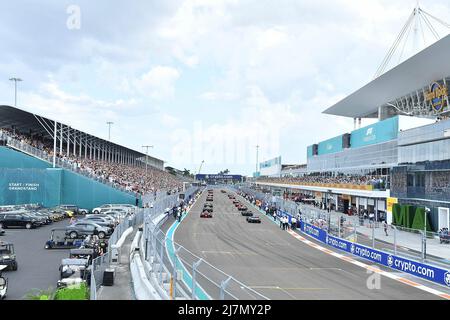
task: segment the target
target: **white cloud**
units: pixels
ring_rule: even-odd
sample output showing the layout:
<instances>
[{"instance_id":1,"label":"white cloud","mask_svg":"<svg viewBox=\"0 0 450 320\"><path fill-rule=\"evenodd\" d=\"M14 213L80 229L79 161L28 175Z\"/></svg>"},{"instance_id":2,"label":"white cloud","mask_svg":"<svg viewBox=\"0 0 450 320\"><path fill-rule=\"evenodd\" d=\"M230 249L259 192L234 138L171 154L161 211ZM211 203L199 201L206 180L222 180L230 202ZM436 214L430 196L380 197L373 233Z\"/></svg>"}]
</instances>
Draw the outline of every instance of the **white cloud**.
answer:
<instances>
[{"instance_id":1,"label":"white cloud","mask_svg":"<svg viewBox=\"0 0 450 320\"><path fill-rule=\"evenodd\" d=\"M162 99L169 98L173 96L175 91L175 82L180 78L180 72L176 68L165 66L156 66L146 73L141 76L135 83L136 86L141 93L155 99Z\"/></svg>"}]
</instances>

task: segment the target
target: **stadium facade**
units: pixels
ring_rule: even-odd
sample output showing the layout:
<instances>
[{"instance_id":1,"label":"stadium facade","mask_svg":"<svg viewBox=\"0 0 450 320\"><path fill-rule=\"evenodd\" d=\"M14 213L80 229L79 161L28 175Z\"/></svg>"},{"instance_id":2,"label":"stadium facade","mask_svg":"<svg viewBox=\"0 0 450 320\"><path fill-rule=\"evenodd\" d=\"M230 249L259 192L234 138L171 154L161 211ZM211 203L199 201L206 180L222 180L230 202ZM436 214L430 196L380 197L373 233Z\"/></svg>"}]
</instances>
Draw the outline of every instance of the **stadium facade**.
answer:
<instances>
[{"instance_id":1,"label":"stadium facade","mask_svg":"<svg viewBox=\"0 0 450 320\"><path fill-rule=\"evenodd\" d=\"M307 165L305 174L321 176L358 175L362 177L373 176L377 177L378 183L357 184L347 183L312 183L265 181L258 181L257 184L305 194L340 211L359 214L363 211L373 212L378 220L384 219L392 223L392 204L397 203L429 208L429 220L434 231L450 225L450 95L450 64L446 63L450 54L450 36L447 36L374 80L360 89L324 111L326 114L354 118L355 126L363 118L373 118L379 121L371 125L357 129L307 147Z\"/></svg>"}]
</instances>

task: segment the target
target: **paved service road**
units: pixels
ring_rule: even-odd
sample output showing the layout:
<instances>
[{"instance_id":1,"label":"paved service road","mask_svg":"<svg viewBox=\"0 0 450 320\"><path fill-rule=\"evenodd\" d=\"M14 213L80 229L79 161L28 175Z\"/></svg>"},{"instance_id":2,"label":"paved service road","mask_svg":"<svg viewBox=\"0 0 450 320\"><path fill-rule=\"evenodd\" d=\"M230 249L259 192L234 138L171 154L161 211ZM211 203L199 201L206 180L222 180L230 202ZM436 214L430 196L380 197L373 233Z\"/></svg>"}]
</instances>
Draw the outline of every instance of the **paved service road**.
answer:
<instances>
[{"instance_id":1,"label":"paved service road","mask_svg":"<svg viewBox=\"0 0 450 320\"><path fill-rule=\"evenodd\" d=\"M248 224L225 194L215 189L214 194L214 215L212 219L201 219L199 216L205 202L206 192L200 198L175 232L175 241L194 253L267 297L271 299L313 299L317 300L330 299L404 299L411 300L440 299L437 296L385 277L381 277L381 289L370 290L366 284L370 275L367 270L322 252L303 243L281 229L264 215L252 208L253 212L261 217L262 224ZM237 197L244 203L243 198Z\"/></svg>"},{"instance_id":2,"label":"paved service road","mask_svg":"<svg viewBox=\"0 0 450 320\"><path fill-rule=\"evenodd\" d=\"M57 222L52 224L31 230L21 229L6 229L6 234L0 237L0 241L6 241L14 244L18 263L18 271L9 271L4 273L8 279L8 293L6 299L11 300L23 299L25 295L33 289L47 289L51 287L55 288L59 277L59 266L62 259L68 257L69 253L68 249L45 250L44 246L50 235L51 228L60 228L69 224L68 220L63 221Z\"/></svg>"}]
</instances>

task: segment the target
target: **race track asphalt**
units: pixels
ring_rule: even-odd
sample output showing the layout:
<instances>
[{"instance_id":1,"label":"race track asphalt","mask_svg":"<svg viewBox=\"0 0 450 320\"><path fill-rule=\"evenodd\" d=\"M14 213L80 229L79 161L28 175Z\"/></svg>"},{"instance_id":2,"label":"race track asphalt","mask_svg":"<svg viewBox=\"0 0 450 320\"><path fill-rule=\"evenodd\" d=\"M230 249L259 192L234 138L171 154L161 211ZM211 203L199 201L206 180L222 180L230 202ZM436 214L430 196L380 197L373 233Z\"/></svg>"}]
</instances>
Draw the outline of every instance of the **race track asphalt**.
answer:
<instances>
[{"instance_id":1,"label":"race track asphalt","mask_svg":"<svg viewBox=\"0 0 450 320\"><path fill-rule=\"evenodd\" d=\"M14 244L18 263L18 270L5 272L4 274L8 279L8 293L6 299L11 300L18 300L23 299L25 295L33 289L42 289L46 290L51 287L55 288L59 277L59 266L62 259L69 257L69 249L60 249L48 250L44 249L45 242L49 239L51 229L64 227L69 224L68 220L53 223L53 224L30 230L22 229L6 229L6 234L0 237L0 241L6 241Z\"/></svg>"},{"instance_id":2,"label":"race track asphalt","mask_svg":"<svg viewBox=\"0 0 450 320\"><path fill-rule=\"evenodd\" d=\"M249 207L257 215L261 216L262 224L249 224L234 206L227 196L216 189L214 193L214 210L212 219L200 218L200 212L205 202L206 191L195 204L188 215L178 227L173 240L192 252L270 299L321 300L333 299L358 300L374 299L393 300L397 299L418 300L439 299L439 297L389 278L381 277L379 289L369 289L367 283L371 275L364 269L320 251L305 244L281 229L266 216ZM237 197L242 202L243 198Z\"/></svg>"}]
</instances>

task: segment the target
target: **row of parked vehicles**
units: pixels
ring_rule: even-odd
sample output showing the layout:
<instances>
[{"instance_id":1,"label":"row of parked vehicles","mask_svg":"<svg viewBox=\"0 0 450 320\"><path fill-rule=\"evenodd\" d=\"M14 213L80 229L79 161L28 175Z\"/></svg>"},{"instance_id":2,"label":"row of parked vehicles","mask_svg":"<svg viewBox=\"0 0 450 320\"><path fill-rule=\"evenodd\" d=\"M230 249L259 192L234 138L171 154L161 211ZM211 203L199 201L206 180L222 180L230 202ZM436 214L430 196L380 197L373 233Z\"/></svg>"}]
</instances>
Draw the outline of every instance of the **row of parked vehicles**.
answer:
<instances>
[{"instance_id":1,"label":"row of parked vehicles","mask_svg":"<svg viewBox=\"0 0 450 320\"><path fill-rule=\"evenodd\" d=\"M63 205L51 208L45 208L38 206L30 207L26 205L24 206L8 206L9 210L5 210L4 206L0 212L0 230L10 228L22 228L31 229L50 224L54 222L61 221L67 218L88 213L89 211L85 209L81 209L73 205Z\"/></svg>"},{"instance_id":2,"label":"row of parked vehicles","mask_svg":"<svg viewBox=\"0 0 450 320\"><path fill-rule=\"evenodd\" d=\"M60 270L60 279L57 285L61 287L90 280L90 266L93 259L107 251L107 242L117 225L135 212L135 206L126 204L108 204L94 209L91 215L88 210L72 205L63 205L52 208L43 208L37 205L9 206L0 207L0 236L5 233L4 229L20 227L30 229L65 219L70 217L70 224L65 227L52 229L49 238L45 243L45 249L71 249L69 257L61 261ZM13 244L0 240L0 299L3 299L7 292L8 280L1 275L1 271L15 271L19 268Z\"/></svg>"},{"instance_id":3,"label":"row of parked vehicles","mask_svg":"<svg viewBox=\"0 0 450 320\"><path fill-rule=\"evenodd\" d=\"M90 285L92 270L92 261L97 257L107 252L108 242L108 238L113 232L117 225L135 213L135 206L129 205L105 205L101 207L93 209L91 213L62 230L52 230L51 238L46 242L46 249L63 248L72 247L68 258L62 259L59 269L60 273L60 280L58 280L57 287L59 288L84 282Z\"/></svg>"}]
</instances>

